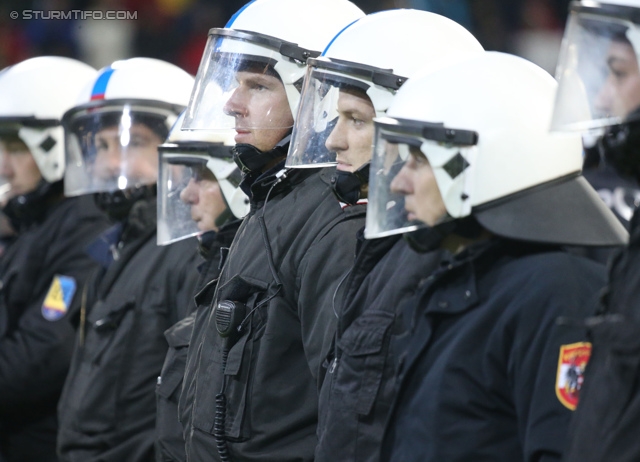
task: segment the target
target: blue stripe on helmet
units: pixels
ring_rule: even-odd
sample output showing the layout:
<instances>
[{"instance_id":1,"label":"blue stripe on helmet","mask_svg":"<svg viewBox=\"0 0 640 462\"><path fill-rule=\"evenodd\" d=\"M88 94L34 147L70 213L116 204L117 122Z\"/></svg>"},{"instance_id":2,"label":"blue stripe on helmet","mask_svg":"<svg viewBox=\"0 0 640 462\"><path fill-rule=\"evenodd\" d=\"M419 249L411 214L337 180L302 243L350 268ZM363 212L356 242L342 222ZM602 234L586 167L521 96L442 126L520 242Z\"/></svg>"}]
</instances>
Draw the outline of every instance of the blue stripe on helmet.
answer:
<instances>
[{"instance_id":1,"label":"blue stripe on helmet","mask_svg":"<svg viewBox=\"0 0 640 462\"><path fill-rule=\"evenodd\" d=\"M91 100L98 99L104 99L104 95L106 91L108 83L114 71L114 69L110 66L104 69L97 79L93 87L91 94Z\"/></svg>"},{"instance_id":2,"label":"blue stripe on helmet","mask_svg":"<svg viewBox=\"0 0 640 462\"><path fill-rule=\"evenodd\" d=\"M255 3L256 0L252 0L246 4L235 13L229 20L224 27L227 28L231 28L233 24L239 15L249 6L254 3Z\"/></svg>"},{"instance_id":3,"label":"blue stripe on helmet","mask_svg":"<svg viewBox=\"0 0 640 462\"><path fill-rule=\"evenodd\" d=\"M325 56L326 53L335 40L348 28L358 21L360 18L355 20L351 23L346 26L339 32L333 37L322 53L321 56Z\"/></svg>"}]
</instances>

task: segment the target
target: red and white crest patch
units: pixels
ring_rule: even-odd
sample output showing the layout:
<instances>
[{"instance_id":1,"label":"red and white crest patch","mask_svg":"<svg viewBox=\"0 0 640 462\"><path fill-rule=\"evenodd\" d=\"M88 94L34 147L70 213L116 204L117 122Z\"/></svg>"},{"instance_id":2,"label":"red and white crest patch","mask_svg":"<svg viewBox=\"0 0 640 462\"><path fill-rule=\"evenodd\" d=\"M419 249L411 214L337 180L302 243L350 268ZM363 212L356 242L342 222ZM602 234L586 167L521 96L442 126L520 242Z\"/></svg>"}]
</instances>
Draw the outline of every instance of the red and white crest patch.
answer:
<instances>
[{"instance_id":1,"label":"red and white crest patch","mask_svg":"<svg viewBox=\"0 0 640 462\"><path fill-rule=\"evenodd\" d=\"M591 354L591 343L585 342L572 343L574 344L562 345L560 348L555 391L560 402L566 407L571 410L575 410L577 406L579 398L579 393L584 380L584 372Z\"/></svg>"}]
</instances>

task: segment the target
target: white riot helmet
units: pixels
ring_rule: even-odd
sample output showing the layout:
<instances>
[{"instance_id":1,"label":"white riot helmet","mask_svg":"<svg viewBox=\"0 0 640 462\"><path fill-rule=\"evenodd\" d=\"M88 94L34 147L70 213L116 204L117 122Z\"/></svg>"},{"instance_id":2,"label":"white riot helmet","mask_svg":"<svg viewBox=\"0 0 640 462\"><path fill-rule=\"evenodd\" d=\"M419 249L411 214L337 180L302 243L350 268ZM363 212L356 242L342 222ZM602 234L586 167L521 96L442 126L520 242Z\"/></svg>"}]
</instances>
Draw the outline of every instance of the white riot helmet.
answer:
<instances>
[{"instance_id":1,"label":"white riot helmet","mask_svg":"<svg viewBox=\"0 0 640 462\"><path fill-rule=\"evenodd\" d=\"M370 99L377 117L383 116L400 86L417 71L429 65L433 70L457 61L470 54L482 52L483 48L471 33L457 23L443 16L425 11L406 9L397 9L370 14L346 27L330 42L319 58L309 59L298 117L294 129L286 166L291 167L316 167L336 164L336 154L324 146L338 121L338 100L342 90L354 92ZM370 149L366 152L370 159Z\"/></svg>"},{"instance_id":2,"label":"white riot helmet","mask_svg":"<svg viewBox=\"0 0 640 462\"><path fill-rule=\"evenodd\" d=\"M157 146L163 143L176 119L186 106L194 81L193 77L175 65L160 60L148 58L133 58L116 62L100 71L98 76L83 91L76 107L66 112L63 119L66 141L67 167L65 175L65 194L71 196L99 192L110 193L127 191L126 195L137 189L154 187L157 181L158 165Z\"/></svg>"},{"instance_id":3,"label":"white riot helmet","mask_svg":"<svg viewBox=\"0 0 640 462\"><path fill-rule=\"evenodd\" d=\"M346 26L364 15L360 9L347 0L253 0L240 9L229 21L224 28L211 28L185 119L183 129L235 129L237 119L228 113L227 104L238 86L237 73L245 70L277 76L283 83L292 117L296 116L304 74L306 69L305 62L308 57L318 56L333 36ZM264 107L261 121L245 120L242 129L281 129L291 128L291 122L282 120L281 111L269 107ZM300 16L303 12L312 16L310 20L302 20ZM247 98L253 95L242 95Z\"/></svg>"},{"instance_id":4,"label":"white riot helmet","mask_svg":"<svg viewBox=\"0 0 640 462\"><path fill-rule=\"evenodd\" d=\"M401 194L393 193L395 176L406 175L412 167L406 159L424 156L429 163L446 210L439 223L463 218L472 215L484 228L500 236L529 241L581 245L619 245L626 240L626 231L580 173L582 161L581 139L579 134L551 134L548 129L557 85L552 77L536 65L516 56L493 52L487 52L433 73L413 77L399 90L385 118L376 119L376 134L365 236L369 238L417 229L419 223L408 221Z\"/></svg>"},{"instance_id":5,"label":"white riot helmet","mask_svg":"<svg viewBox=\"0 0 640 462\"><path fill-rule=\"evenodd\" d=\"M17 136L26 146L33 157L43 179L49 183L54 183L62 179L65 171L64 139L61 121L64 112L75 105L80 91L96 76L97 71L88 65L76 60L64 57L45 56L29 59L4 69L0 74L0 134ZM11 196L11 183L6 183L4 192Z\"/></svg>"},{"instance_id":6,"label":"white riot helmet","mask_svg":"<svg viewBox=\"0 0 640 462\"><path fill-rule=\"evenodd\" d=\"M625 121L640 120L640 79L640 4L637 0L605 0L601 1L573 1L570 5L570 13L565 31L556 73L559 84L551 128L558 131L573 130L589 130L619 124Z\"/></svg>"},{"instance_id":7,"label":"white riot helmet","mask_svg":"<svg viewBox=\"0 0 640 462\"><path fill-rule=\"evenodd\" d=\"M184 115L184 111L174 125L165 143L159 146L160 162L158 193L158 221L157 244L164 245L218 228L231 218L243 218L249 211L249 199L239 187L241 173L233 160L231 148L234 144L234 132L192 131L181 130ZM222 208L216 193L218 188L221 194ZM202 216L210 212L211 216Z\"/></svg>"}]
</instances>

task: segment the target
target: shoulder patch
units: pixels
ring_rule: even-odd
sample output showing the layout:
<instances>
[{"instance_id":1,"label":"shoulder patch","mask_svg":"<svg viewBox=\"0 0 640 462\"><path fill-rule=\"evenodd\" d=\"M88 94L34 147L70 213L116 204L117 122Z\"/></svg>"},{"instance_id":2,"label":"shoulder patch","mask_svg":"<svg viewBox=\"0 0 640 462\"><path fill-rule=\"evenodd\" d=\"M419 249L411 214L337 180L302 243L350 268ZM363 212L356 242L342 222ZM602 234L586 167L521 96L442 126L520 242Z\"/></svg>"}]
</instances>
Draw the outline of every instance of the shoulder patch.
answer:
<instances>
[{"instance_id":1,"label":"shoulder patch","mask_svg":"<svg viewBox=\"0 0 640 462\"><path fill-rule=\"evenodd\" d=\"M50 321L55 321L61 319L67 312L73 299L76 289L76 282L74 278L67 276L55 275L43 303L41 311L44 318Z\"/></svg>"},{"instance_id":2,"label":"shoulder patch","mask_svg":"<svg viewBox=\"0 0 640 462\"><path fill-rule=\"evenodd\" d=\"M560 348L555 389L556 395L561 403L570 410L575 410L577 406L579 398L579 393L584 380L584 372L591 354L592 345L588 342L579 342L562 346Z\"/></svg>"}]
</instances>

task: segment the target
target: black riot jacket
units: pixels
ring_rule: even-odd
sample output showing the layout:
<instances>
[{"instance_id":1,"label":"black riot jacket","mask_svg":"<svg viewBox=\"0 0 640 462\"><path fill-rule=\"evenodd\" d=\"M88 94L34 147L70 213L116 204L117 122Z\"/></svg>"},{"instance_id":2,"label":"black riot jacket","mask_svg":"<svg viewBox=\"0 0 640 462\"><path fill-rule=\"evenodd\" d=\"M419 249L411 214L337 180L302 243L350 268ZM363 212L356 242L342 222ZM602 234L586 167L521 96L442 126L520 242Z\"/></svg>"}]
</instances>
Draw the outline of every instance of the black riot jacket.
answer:
<instances>
[{"instance_id":1,"label":"black riot jacket","mask_svg":"<svg viewBox=\"0 0 640 462\"><path fill-rule=\"evenodd\" d=\"M334 331L335 317L331 309L331 301L339 281L353 264L357 230L363 226L363 209L341 208L328 185L332 170L305 169L291 170L278 182L281 165L255 180L251 187L251 211L242 224L232 245L217 286L201 294L180 403L179 412L184 426L188 461L223 460L219 454L228 451L228 459L236 461L313 461L316 438L318 388L322 380L322 361L328 351ZM222 340L215 327L215 309L224 299L246 306L241 332L230 341ZM216 412L226 415L216 428ZM223 398L216 408L216 394Z\"/></svg>"},{"instance_id":2,"label":"black riot jacket","mask_svg":"<svg viewBox=\"0 0 640 462\"><path fill-rule=\"evenodd\" d=\"M36 218L23 228L21 233L0 259L0 459L8 462L20 460L47 461L56 460L55 447L57 421L56 406L69 365L74 339L74 329L70 322L72 301L79 298L79 292L87 275L96 265L85 252L85 248L108 224L105 216L96 209L90 198L69 198L53 203Z\"/></svg>"},{"instance_id":3,"label":"black riot jacket","mask_svg":"<svg viewBox=\"0 0 640 462\"><path fill-rule=\"evenodd\" d=\"M393 345L405 332L399 310L401 304L419 288L420 282L430 275L438 262L438 252L416 253L400 235L385 238L363 241L355 265L345 283L345 295L336 308L339 315L336 337L333 350L327 360L328 369L320 395L320 418L318 428L319 441L316 456L316 462L339 462L378 461L383 433L394 396L396 353Z\"/></svg>"},{"instance_id":4,"label":"black riot jacket","mask_svg":"<svg viewBox=\"0 0 640 462\"><path fill-rule=\"evenodd\" d=\"M156 245L156 230L155 199L139 201L133 207L124 226L114 228L100 238L92 249L94 255L103 265L88 283L79 319L79 334L70 369L59 405L60 427L58 446L61 461L76 462L154 461L155 387L167 350L164 331L186 314L198 275L196 269L197 260L196 242L192 238L162 248Z\"/></svg>"},{"instance_id":5,"label":"black riot jacket","mask_svg":"<svg viewBox=\"0 0 640 462\"><path fill-rule=\"evenodd\" d=\"M636 211L631 221L630 240L627 248L615 255L610 264L609 284L604 293L599 314L588 322L590 338L593 344L593 353L586 371L579 405L572 420L565 458L565 462L603 462L607 461L628 462L640 460L640 447L637 443L637 434L640 423L640 384L638 380L640 373L640 213Z\"/></svg>"},{"instance_id":6,"label":"black riot jacket","mask_svg":"<svg viewBox=\"0 0 640 462\"><path fill-rule=\"evenodd\" d=\"M560 461L566 438L568 424L578 399L583 372L590 350L584 327L580 322L558 322L559 318L583 319L593 314L599 293L605 282L605 269L601 264L549 247L496 238L470 246L454 257L444 255L440 265L407 306L404 316L409 332L399 357L398 391L383 441L382 460L409 462L472 461Z\"/></svg>"},{"instance_id":7,"label":"black riot jacket","mask_svg":"<svg viewBox=\"0 0 640 462\"><path fill-rule=\"evenodd\" d=\"M156 429L156 461L161 462L179 462L186 461L185 444L183 433L183 428L178 418L178 402L186 364L187 352L195 320L195 303L191 303L192 307L192 312L165 332L165 336L169 347L156 389L157 406ZM200 244L200 253L204 260L198 267L200 279L196 287L196 294L202 290L207 282L217 280L221 270L220 266L222 255L226 254L240 225L241 220L235 220L225 224L218 232L210 231L203 235Z\"/></svg>"}]
</instances>

